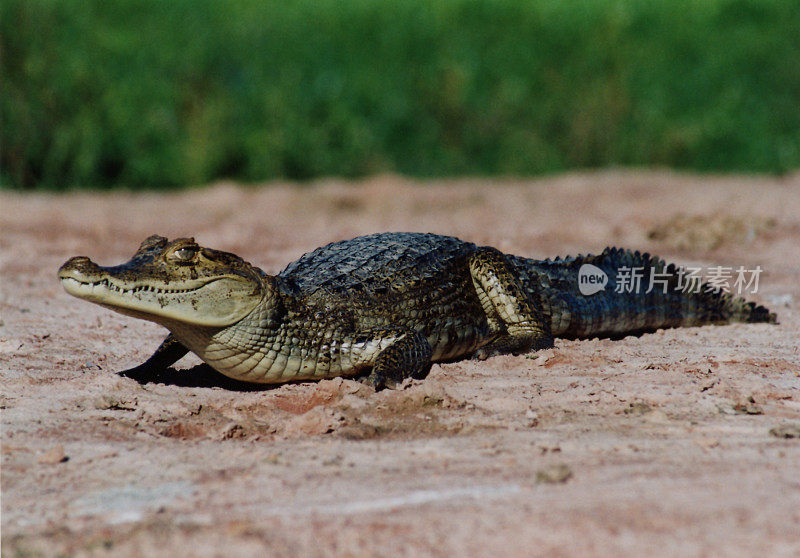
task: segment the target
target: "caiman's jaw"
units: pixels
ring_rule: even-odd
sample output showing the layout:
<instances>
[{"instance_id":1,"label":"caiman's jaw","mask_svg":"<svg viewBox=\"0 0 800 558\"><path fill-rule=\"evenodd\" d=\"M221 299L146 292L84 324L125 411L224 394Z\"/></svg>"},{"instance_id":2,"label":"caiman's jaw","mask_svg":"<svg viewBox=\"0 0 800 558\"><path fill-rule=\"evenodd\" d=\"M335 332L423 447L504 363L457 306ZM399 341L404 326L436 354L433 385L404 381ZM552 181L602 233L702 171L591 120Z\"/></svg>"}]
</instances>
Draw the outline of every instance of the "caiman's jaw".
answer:
<instances>
[{"instance_id":1,"label":"caiman's jaw","mask_svg":"<svg viewBox=\"0 0 800 558\"><path fill-rule=\"evenodd\" d=\"M130 262L117 267L101 267L84 257L75 257L66 262L59 271L58 275L66 291L75 296L107 307L122 313L160 323L175 321L201 326L224 327L237 322L252 311L261 301L264 295L261 272L234 255L200 247L191 239L181 239L171 242L162 237L152 236L145 241Z\"/></svg>"}]
</instances>

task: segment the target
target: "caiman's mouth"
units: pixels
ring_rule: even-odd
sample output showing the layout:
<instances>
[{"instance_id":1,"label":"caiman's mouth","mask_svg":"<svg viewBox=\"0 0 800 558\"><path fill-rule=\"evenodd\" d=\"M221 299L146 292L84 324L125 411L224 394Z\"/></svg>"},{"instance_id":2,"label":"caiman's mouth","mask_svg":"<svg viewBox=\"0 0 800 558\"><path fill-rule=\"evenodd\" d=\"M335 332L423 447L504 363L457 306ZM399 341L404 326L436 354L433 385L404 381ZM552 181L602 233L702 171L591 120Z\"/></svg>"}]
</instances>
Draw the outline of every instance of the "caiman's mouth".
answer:
<instances>
[{"instance_id":1,"label":"caiman's mouth","mask_svg":"<svg viewBox=\"0 0 800 558\"><path fill-rule=\"evenodd\" d=\"M237 275L227 275L189 280L176 281L175 287L141 282L125 283L116 281L111 277L97 277L66 266L58 272L62 285L69 294L100 305L124 314L164 324L176 321L196 325L219 327L227 326L238 321L255 308L261 298L260 287L255 282Z\"/></svg>"},{"instance_id":2,"label":"caiman's mouth","mask_svg":"<svg viewBox=\"0 0 800 558\"><path fill-rule=\"evenodd\" d=\"M141 292L159 294L181 294L196 291L218 279L214 278L190 287L179 289L174 289L155 287L151 285L135 285L131 287L119 285L107 278L92 281L88 279L79 279L69 276L60 277L63 286L69 293L78 296L84 293L89 294L94 292L98 287L102 287L104 290L130 296Z\"/></svg>"}]
</instances>

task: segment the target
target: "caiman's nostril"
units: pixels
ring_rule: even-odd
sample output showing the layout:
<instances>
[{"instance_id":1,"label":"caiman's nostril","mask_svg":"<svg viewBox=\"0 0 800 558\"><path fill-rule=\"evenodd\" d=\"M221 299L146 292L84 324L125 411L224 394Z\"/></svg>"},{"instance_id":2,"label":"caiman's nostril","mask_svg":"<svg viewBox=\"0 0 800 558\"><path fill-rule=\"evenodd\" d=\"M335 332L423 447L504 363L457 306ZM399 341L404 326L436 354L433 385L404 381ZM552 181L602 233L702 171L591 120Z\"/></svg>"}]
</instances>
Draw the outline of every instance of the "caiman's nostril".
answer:
<instances>
[{"instance_id":1,"label":"caiman's nostril","mask_svg":"<svg viewBox=\"0 0 800 558\"><path fill-rule=\"evenodd\" d=\"M73 257L63 264L59 270L59 276L61 277L70 276L70 272L87 272L91 270L96 270L98 266L87 257L81 256Z\"/></svg>"}]
</instances>

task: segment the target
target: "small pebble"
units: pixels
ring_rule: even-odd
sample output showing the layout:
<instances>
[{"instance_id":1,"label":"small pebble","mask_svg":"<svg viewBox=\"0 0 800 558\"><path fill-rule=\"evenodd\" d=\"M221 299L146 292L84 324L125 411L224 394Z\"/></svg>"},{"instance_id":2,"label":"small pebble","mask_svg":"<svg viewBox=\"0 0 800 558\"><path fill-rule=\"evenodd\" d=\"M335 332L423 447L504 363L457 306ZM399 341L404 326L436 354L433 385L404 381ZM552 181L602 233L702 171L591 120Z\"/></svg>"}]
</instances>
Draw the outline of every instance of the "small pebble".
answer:
<instances>
[{"instance_id":1,"label":"small pebble","mask_svg":"<svg viewBox=\"0 0 800 558\"><path fill-rule=\"evenodd\" d=\"M55 464L68 461L69 457L65 453L64 447L61 445L57 445L39 455L36 461L41 464Z\"/></svg>"},{"instance_id":2,"label":"small pebble","mask_svg":"<svg viewBox=\"0 0 800 558\"><path fill-rule=\"evenodd\" d=\"M552 466L546 467L537 471L536 476L536 483L542 483L553 484L564 483L573 476L571 469L567 464L558 464Z\"/></svg>"}]
</instances>

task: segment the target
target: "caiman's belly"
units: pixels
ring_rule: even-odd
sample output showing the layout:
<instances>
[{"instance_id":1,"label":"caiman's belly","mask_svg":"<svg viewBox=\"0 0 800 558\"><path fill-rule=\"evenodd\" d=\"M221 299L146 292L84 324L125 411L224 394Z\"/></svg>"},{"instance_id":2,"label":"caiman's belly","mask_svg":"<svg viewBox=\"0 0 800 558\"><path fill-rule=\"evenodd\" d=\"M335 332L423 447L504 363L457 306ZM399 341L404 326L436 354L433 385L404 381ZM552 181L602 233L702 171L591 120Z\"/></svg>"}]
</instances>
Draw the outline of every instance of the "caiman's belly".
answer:
<instances>
[{"instance_id":1,"label":"caiman's belly","mask_svg":"<svg viewBox=\"0 0 800 558\"><path fill-rule=\"evenodd\" d=\"M390 345L393 339L380 339L356 343L347 341L325 344L317 348L305 348L301 346L284 346L276 348L259 348L248 350L236 349L224 344L213 343L191 349L203 360L219 372L232 378L251 382L272 383L280 383L297 380L311 379L315 380L335 377L356 375L369 366L378 353Z\"/></svg>"},{"instance_id":2,"label":"caiman's belly","mask_svg":"<svg viewBox=\"0 0 800 558\"><path fill-rule=\"evenodd\" d=\"M269 339L260 339L253 336L246 338L229 331L224 330L212 333L196 329L180 329L172 330L176 337L188 348L218 372L232 378L250 382L277 383L308 379L321 379L357 375L373 365L379 353L390 346L397 339L391 335L364 339L323 339L322 343L304 343L300 338L279 336ZM432 361L447 361L467 357L492 340L486 325L468 324L447 321L426 336L432 348Z\"/></svg>"}]
</instances>

